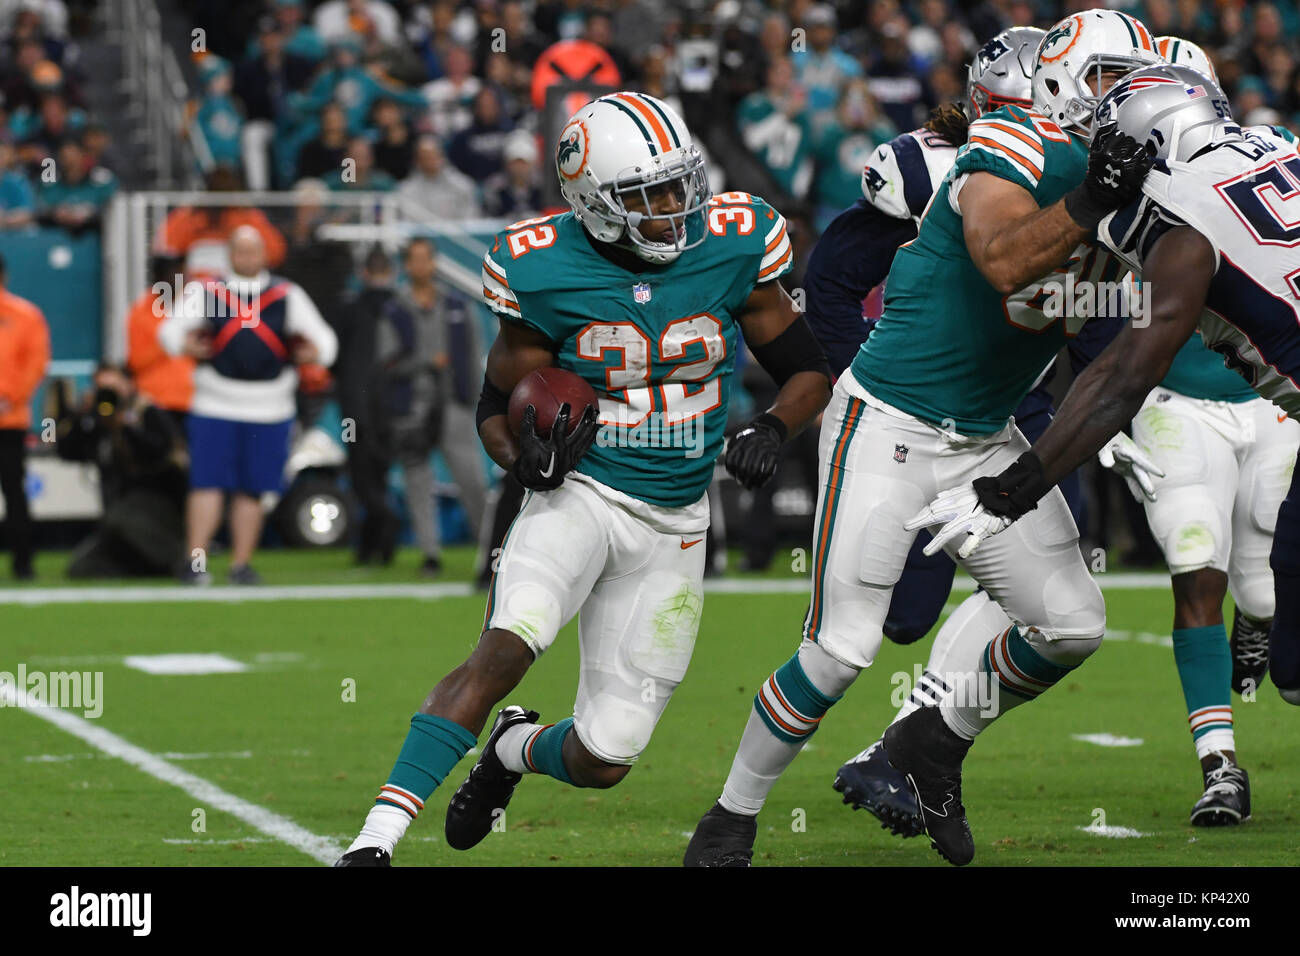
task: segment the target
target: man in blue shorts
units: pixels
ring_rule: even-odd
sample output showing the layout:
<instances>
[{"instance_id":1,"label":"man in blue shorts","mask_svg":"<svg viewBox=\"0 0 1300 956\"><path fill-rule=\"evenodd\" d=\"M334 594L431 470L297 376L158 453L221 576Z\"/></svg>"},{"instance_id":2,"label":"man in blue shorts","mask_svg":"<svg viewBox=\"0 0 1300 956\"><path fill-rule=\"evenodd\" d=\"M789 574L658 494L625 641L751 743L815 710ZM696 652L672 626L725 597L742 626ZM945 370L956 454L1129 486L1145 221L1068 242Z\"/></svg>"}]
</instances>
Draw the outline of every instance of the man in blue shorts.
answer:
<instances>
[{"instance_id":1,"label":"man in blue shorts","mask_svg":"<svg viewBox=\"0 0 1300 956\"><path fill-rule=\"evenodd\" d=\"M194 395L188 426L191 473L186 515L188 561L180 575L188 583L209 584L206 560L207 549L220 524L224 494L230 492L231 584L255 584L261 580L250 564L263 523L262 495L280 493L295 408L298 365L313 361L329 367L337 353L337 338L302 288L267 272L264 240L253 227L239 227L230 238L231 273L225 280L187 286L183 300L159 329L160 343L171 354L188 354L200 362L194 373Z\"/></svg>"}]
</instances>

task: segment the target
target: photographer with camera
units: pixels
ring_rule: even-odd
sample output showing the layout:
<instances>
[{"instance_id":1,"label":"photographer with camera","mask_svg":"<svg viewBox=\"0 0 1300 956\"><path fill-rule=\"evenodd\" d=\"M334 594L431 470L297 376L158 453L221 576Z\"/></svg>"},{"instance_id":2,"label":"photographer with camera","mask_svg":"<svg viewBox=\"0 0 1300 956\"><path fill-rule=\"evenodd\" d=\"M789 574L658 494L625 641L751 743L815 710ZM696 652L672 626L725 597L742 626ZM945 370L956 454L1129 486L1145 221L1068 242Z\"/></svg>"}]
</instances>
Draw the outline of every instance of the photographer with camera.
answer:
<instances>
[{"instance_id":1,"label":"photographer with camera","mask_svg":"<svg viewBox=\"0 0 1300 956\"><path fill-rule=\"evenodd\" d=\"M171 415L144 396L127 370L105 364L96 371L92 387L73 409L62 386L59 391L59 411L57 421L57 454L65 460L95 462L99 470L103 515L97 529L75 549L66 573L73 578L103 578L170 575L183 555L185 502L188 463L184 447Z\"/></svg>"}]
</instances>

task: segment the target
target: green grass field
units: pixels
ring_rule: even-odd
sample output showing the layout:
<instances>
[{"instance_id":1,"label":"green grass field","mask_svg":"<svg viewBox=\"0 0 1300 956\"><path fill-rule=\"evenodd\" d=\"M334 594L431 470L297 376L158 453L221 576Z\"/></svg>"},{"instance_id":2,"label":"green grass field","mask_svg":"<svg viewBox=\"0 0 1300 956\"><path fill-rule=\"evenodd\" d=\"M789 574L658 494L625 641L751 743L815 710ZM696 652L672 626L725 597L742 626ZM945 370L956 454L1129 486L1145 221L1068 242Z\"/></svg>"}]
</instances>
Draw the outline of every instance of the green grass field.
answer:
<instances>
[{"instance_id":1,"label":"green grass field","mask_svg":"<svg viewBox=\"0 0 1300 956\"><path fill-rule=\"evenodd\" d=\"M217 602L0 604L0 671L96 670L104 672L104 714L84 724L110 732L219 788L343 846L350 842L401 744L409 718L434 682L467 655L482 623L481 595L430 598ZM965 798L977 844L976 865L1273 865L1293 863L1300 844L1295 808L1300 791L1300 716L1266 683L1255 703L1234 702L1241 763L1251 772L1255 817L1239 828L1195 830L1186 817L1201 788L1170 648L1147 635L1166 635L1173 604L1163 590L1107 590L1111 640L1066 683L1002 720L979 740L966 763ZM669 707L647 752L623 784L609 791L581 791L539 776L525 779L509 809L504 829L467 854L451 851L442 840L442 816L449 790L438 791L397 851L396 865L677 865L694 824L718 795L757 686L796 646L804 593L709 594L692 670ZM313 865L312 857L28 712L12 707L0 711L0 865ZM905 649L887 643L774 791L760 820L756 865L946 866L922 839L900 840L842 804L829 785L839 764L874 739L891 716L891 676L923 660L929 641ZM392 570L350 569L342 552L267 555L258 565L272 585L415 582L415 556L407 552ZM570 714L576 679L576 628L571 625L512 697L554 720ZM158 677L124 665L125 655L219 653L248 666L242 673ZM1071 736L1103 733L1142 739L1140 747L1100 747ZM34 587L55 586L61 557L43 558ZM471 557L464 551L449 554L448 579L467 580ZM1120 840L1081 830L1097 821L1143 834ZM471 757L453 771L452 787L468 773ZM205 812L204 832L194 832L195 809ZM347 680L355 681L355 702L344 701Z\"/></svg>"}]
</instances>

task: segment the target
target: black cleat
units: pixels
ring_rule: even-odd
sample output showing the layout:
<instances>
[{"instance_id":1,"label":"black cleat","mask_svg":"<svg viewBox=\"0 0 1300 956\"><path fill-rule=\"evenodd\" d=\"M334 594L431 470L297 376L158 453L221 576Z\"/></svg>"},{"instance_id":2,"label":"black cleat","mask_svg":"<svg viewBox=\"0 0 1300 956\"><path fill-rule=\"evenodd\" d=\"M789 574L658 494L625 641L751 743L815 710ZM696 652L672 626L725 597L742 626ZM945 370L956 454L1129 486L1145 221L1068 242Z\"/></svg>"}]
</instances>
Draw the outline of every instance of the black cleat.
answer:
<instances>
[{"instance_id":1,"label":"black cleat","mask_svg":"<svg viewBox=\"0 0 1300 956\"><path fill-rule=\"evenodd\" d=\"M1231 687L1239 694L1252 689L1257 692L1269 666L1269 637L1271 622L1259 621L1243 616L1239 610L1235 610L1230 642L1232 661Z\"/></svg>"},{"instance_id":2,"label":"black cleat","mask_svg":"<svg viewBox=\"0 0 1300 956\"><path fill-rule=\"evenodd\" d=\"M748 867L752 865L752 853L757 830L756 817L733 813L716 803L699 821L685 852L683 867Z\"/></svg>"},{"instance_id":3,"label":"black cleat","mask_svg":"<svg viewBox=\"0 0 1300 956\"><path fill-rule=\"evenodd\" d=\"M881 826L902 837L915 837L925 832L925 826L911 786L906 777L889 763L883 743L878 740L859 755L839 768L833 784L835 790L843 794L843 802L856 809L865 809L881 821Z\"/></svg>"},{"instance_id":4,"label":"black cleat","mask_svg":"<svg viewBox=\"0 0 1300 956\"><path fill-rule=\"evenodd\" d=\"M1232 826L1249 819L1251 813L1249 781L1247 772L1234 764L1224 755L1216 754L1222 760L1218 767L1204 772L1205 792L1194 806L1190 816L1192 824L1198 826Z\"/></svg>"},{"instance_id":5,"label":"black cleat","mask_svg":"<svg viewBox=\"0 0 1300 956\"><path fill-rule=\"evenodd\" d=\"M974 858L974 843L961 799L961 764L972 742L959 737L945 725L937 707L923 707L889 727L882 738L890 763L905 774L912 786L934 849L947 861L958 866L967 865Z\"/></svg>"},{"instance_id":6,"label":"black cleat","mask_svg":"<svg viewBox=\"0 0 1300 956\"><path fill-rule=\"evenodd\" d=\"M539 713L512 705L501 710L477 762L466 779L450 798L445 821L445 834L448 844L454 849L467 850L478 844L491 830L497 814L507 806L523 775L507 770L495 753L495 743L506 729L520 724L537 722Z\"/></svg>"},{"instance_id":7,"label":"black cleat","mask_svg":"<svg viewBox=\"0 0 1300 956\"><path fill-rule=\"evenodd\" d=\"M386 851L377 847L363 847L343 855L334 863L332 867L391 867L391 855Z\"/></svg>"}]
</instances>

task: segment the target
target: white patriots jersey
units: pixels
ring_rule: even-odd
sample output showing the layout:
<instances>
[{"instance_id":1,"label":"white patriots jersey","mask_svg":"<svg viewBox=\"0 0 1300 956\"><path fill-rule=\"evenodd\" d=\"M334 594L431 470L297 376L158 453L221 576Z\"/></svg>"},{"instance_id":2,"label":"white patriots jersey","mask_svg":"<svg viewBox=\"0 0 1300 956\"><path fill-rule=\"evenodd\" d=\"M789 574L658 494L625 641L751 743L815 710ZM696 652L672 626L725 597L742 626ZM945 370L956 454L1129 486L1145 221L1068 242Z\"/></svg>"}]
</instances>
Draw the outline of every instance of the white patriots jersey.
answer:
<instances>
[{"instance_id":1,"label":"white patriots jersey","mask_svg":"<svg viewBox=\"0 0 1300 956\"><path fill-rule=\"evenodd\" d=\"M864 197L875 207L893 218L919 220L934 193L955 162L958 147L931 130L922 128L901 135L877 148L864 168L862 179Z\"/></svg>"},{"instance_id":2,"label":"white patriots jersey","mask_svg":"<svg viewBox=\"0 0 1300 956\"><path fill-rule=\"evenodd\" d=\"M1098 229L1099 238L1140 274L1142 261L1163 232L1176 225L1190 225L1203 235L1215 249L1216 269L1200 321L1201 338L1257 391L1291 415L1300 417L1300 160L1295 145L1267 126L1244 129L1242 138L1226 139L1187 162L1158 162L1145 181L1141 199L1107 217Z\"/></svg>"}]
</instances>

